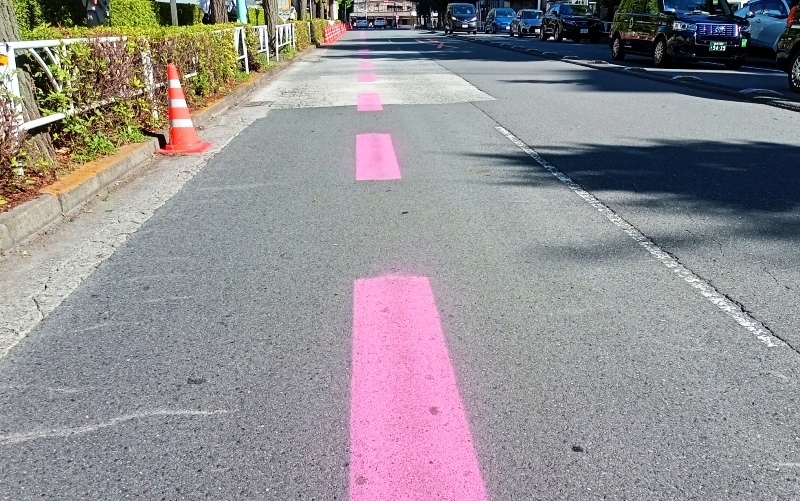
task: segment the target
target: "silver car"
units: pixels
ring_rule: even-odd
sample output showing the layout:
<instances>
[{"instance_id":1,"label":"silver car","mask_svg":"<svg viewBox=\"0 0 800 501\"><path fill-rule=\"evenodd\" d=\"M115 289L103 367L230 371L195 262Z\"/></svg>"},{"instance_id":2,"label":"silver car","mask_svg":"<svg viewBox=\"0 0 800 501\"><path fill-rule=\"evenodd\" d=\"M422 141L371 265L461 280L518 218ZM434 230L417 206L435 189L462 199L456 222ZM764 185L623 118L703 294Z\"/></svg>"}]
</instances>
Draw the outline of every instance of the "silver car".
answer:
<instances>
[{"instance_id":1,"label":"silver car","mask_svg":"<svg viewBox=\"0 0 800 501\"><path fill-rule=\"evenodd\" d=\"M755 48L769 51L774 58L777 48L778 39L786 27L786 22L790 8L785 0L752 0L734 14L738 17L748 19L751 37L751 45Z\"/></svg>"},{"instance_id":2,"label":"silver car","mask_svg":"<svg viewBox=\"0 0 800 501\"><path fill-rule=\"evenodd\" d=\"M541 32L542 16L543 15L542 11L533 9L523 9L518 11L516 15L509 25L509 35L513 37L516 35L520 37L538 34Z\"/></svg>"}]
</instances>

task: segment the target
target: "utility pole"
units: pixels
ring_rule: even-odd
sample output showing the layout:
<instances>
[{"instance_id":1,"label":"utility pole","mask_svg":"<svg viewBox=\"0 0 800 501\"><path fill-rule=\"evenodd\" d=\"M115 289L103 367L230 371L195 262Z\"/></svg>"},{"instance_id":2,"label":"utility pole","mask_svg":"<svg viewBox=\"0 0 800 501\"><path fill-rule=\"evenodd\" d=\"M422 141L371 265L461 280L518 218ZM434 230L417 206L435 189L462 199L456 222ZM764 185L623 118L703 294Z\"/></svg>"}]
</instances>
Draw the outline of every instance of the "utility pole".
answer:
<instances>
[{"instance_id":1,"label":"utility pole","mask_svg":"<svg viewBox=\"0 0 800 501\"><path fill-rule=\"evenodd\" d=\"M247 24L247 4L246 0L236 0L237 8L237 19L239 23L243 24ZM171 0L174 1L176 0Z\"/></svg>"}]
</instances>

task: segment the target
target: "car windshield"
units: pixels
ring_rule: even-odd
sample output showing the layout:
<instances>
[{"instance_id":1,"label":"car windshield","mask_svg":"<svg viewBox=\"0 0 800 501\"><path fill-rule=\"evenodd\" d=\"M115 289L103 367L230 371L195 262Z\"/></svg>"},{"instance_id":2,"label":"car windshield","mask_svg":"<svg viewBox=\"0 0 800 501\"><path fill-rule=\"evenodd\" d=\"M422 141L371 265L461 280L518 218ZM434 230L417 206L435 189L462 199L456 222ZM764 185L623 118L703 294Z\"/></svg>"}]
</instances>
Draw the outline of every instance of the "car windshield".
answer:
<instances>
[{"instance_id":1,"label":"car windshield","mask_svg":"<svg viewBox=\"0 0 800 501\"><path fill-rule=\"evenodd\" d=\"M713 14L730 15L732 11L726 0L665 0L665 10L678 13L687 14Z\"/></svg>"},{"instance_id":2,"label":"car windshield","mask_svg":"<svg viewBox=\"0 0 800 501\"><path fill-rule=\"evenodd\" d=\"M514 17L514 11L511 9L496 9L495 14L496 17L501 18L510 18Z\"/></svg>"},{"instance_id":3,"label":"car windshield","mask_svg":"<svg viewBox=\"0 0 800 501\"><path fill-rule=\"evenodd\" d=\"M537 19L540 17L541 13L540 11L527 11L523 10L522 13L522 18L529 19Z\"/></svg>"},{"instance_id":4,"label":"car windshield","mask_svg":"<svg viewBox=\"0 0 800 501\"><path fill-rule=\"evenodd\" d=\"M475 11L474 7L470 5L455 5L452 9L453 14L458 15L474 15Z\"/></svg>"},{"instance_id":5,"label":"car windshield","mask_svg":"<svg viewBox=\"0 0 800 501\"><path fill-rule=\"evenodd\" d=\"M588 7L584 5L568 4L562 4L561 9L561 15L586 15L590 14Z\"/></svg>"}]
</instances>

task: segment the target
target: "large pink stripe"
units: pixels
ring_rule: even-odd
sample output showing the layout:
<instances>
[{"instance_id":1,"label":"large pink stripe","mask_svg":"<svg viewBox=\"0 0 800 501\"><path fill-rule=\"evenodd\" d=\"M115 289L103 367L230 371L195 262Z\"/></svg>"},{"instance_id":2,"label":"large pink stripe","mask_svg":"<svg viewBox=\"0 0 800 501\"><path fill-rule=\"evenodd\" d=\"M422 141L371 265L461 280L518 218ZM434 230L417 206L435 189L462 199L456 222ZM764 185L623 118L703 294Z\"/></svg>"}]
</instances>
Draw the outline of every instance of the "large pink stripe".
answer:
<instances>
[{"instance_id":1,"label":"large pink stripe","mask_svg":"<svg viewBox=\"0 0 800 501\"><path fill-rule=\"evenodd\" d=\"M367 60L361 60L358 65L358 69L371 69L373 68L373 64L371 61Z\"/></svg>"},{"instance_id":2,"label":"large pink stripe","mask_svg":"<svg viewBox=\"0 0 800 501\"><path fill-rule=\"evenodd\" d=\"M400 179L401 175L390 134L362 134L356 136L356 180L383 180Z\"/></svg>"},{"instance_id":3,"label":"large pink stripe","mask_svg":"<svg viewBox=\"0 0 800 501\"><path fill-rule=\"evenodd\" d=\"M386 276L357 280L354 285L354 328L350 428L351 438L350 501L395 500L486 500L487 496L447 349L429 280L424 277Z\"/></svg>"},{"instance_id":4,"label":"large pink stripe","mask_svg":"<svg viewBox=\"0 0 800 501\"><path fill-rule=\"evenodd\" d=\"M370 54L370 50L365 48L361 49L360 48L358 52L360 56L364 57Z\"/></svg>"},{"instance_id":5,"label":"large pink stripe","mask_svg":"<svg viewBox=\"0 0 800 501\"><path fill-rule=\"evenodd\" d=\"M382 104L379 93L359 93L357 96L357 111L382 111L383 109Z\"/></svg>"},{"instance_id":6,"label":"large pink stripe","mask_svg":"<svg viewBox=\"0 0 800 501\"><path fill-rule=\"evenodd\" d=\"M358 75L358 82L373 82L376 80L375 75L373 72L359 72Z\"/></svg>"}]
</instances>

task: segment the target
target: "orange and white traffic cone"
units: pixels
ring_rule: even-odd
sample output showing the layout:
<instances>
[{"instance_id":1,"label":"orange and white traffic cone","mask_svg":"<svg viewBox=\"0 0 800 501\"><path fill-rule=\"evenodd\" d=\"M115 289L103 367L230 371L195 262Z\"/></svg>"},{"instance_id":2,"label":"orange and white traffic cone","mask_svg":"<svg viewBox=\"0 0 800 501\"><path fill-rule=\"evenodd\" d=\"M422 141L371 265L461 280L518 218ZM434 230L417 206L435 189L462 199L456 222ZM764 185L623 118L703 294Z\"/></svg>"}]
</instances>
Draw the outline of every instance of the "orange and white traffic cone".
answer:
<instances>
[{"instance_id":1,"label":"orange and white traffic cone","mask_svg":"<svg viewBox=\"0 0 800 501\"><path fill-rule=\"evenodd\" d=\"M171 155L189 153L201 153L211 146L211 142L201 142L196 133L180 82L178 71L174 63L169 63L167 67L169 86L168 92L169 102L170 136L170 141L164 148L158 151L160 154Z\"/></svg>"}]
</instances>

